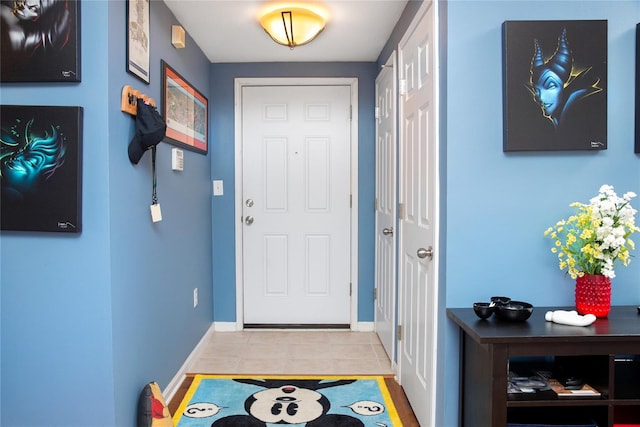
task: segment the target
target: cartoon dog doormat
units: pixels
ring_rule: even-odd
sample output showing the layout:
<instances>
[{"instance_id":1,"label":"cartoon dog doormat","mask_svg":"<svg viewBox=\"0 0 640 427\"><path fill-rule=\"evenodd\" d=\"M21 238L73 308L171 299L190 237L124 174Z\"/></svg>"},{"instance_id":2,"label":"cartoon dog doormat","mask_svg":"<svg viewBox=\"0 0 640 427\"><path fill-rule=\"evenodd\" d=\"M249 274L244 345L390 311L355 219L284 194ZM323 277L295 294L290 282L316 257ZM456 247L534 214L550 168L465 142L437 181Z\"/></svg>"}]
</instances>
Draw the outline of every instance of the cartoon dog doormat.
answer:
<instances>
[{"instance_id":1,"label":"cartoon dog doormat","mask_svg":"<svg viewBox=\"0 0 640 427\"><path fill-rule=\"evenodd\" d=\"M309 427L353 427L358 426L391 427L402 426L383 377L323 377L305 376L301 377L273 376L250 377L246 376L230 376L196 375L188 391L173 417L174 425L178 427L263 427L279 425L295 425Z\"/></svg>"}]
</instances>

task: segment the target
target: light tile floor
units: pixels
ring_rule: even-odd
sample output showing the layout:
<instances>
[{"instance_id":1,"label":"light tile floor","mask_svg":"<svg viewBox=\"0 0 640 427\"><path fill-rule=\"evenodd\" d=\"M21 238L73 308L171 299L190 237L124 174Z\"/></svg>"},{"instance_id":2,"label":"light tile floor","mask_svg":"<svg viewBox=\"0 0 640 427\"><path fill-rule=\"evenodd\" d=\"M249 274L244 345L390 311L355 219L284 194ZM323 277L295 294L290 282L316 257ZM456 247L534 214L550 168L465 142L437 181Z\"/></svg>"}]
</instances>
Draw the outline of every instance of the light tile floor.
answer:
<instances>
[{"instance_id":1,"label":"light tile floor","mask_svg":"<svg viewBox=\"0 0 640 427\"><path fill-rule=\"evenodd\" d=\"M190 365L188 371L192 373L231 374L269 374L286 375L290 374L325 375L392 375L393 371L388 357L376 334L372 332L328 331L283 331L247 330L238 332L214 332L204 344L199 356Z\"/></svg>"}]
</instances>

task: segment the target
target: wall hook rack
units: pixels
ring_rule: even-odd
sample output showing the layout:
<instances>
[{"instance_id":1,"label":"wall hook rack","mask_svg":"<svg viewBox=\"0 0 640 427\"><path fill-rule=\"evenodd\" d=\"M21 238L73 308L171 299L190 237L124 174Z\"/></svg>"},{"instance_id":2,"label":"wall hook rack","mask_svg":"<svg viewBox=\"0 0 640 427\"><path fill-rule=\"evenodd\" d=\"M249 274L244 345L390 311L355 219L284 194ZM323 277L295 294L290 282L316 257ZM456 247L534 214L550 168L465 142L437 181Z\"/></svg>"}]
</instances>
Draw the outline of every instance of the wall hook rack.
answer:
<instances>
[{"instance_id":1,"label":"wall hook rack","mask_svg":"<svg viewBox=\"0 0 640 427\"><path fill-rule=\"evenodd\" d=\"M143 99L144 102L156 107L155 99L151 98L137 90L135 90L129 85L125 85L122 90L121 101L121 111L122 111L135 116L137 113L137 99L139 98Z\"/></svg>"}]
</instances>

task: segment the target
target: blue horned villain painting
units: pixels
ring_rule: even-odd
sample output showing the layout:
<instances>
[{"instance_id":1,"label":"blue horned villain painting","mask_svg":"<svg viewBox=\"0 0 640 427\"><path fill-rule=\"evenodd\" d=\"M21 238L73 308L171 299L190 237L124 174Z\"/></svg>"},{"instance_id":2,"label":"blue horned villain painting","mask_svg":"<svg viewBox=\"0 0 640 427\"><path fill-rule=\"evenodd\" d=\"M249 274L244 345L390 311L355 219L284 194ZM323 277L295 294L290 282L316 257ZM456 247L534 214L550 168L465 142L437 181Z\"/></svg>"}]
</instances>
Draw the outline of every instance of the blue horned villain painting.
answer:
<instances>
[{"instance_id":1,"label":"blue horned villain painting","mask_svg":"<svg viewBox=\"0 0 640 427\"><path fill-rule=\"evenodd\" d=\"M503 151L564 150L605 150L607 146L607 20L591 20L587 21L506 21L503 25L504 138Z\"/></svg>"},{"instance_id":2,"label":"blue horned villain painting","mask_svg":"<svg viewBox=\"0 0 640 427\"><path fill-rule=\"evenodd\" d=\"M1 186L0 215L1 230L32 231L50 231L76 233L81 232L81 182L82 108L61 106L19 106L1 105L0 110L0 182Z\"/></svg>"},{"instance_id":3,"label":"blue horned villain painting","mask_svg":"<svg viewBox=\"0 0 640 427\"><path fill-rule=\"evenodd\" d=\"M0 0L0 54L2 59L0 63L0 82L80 82L80 45L79 0Z\"/></svg>"}]
</instances>

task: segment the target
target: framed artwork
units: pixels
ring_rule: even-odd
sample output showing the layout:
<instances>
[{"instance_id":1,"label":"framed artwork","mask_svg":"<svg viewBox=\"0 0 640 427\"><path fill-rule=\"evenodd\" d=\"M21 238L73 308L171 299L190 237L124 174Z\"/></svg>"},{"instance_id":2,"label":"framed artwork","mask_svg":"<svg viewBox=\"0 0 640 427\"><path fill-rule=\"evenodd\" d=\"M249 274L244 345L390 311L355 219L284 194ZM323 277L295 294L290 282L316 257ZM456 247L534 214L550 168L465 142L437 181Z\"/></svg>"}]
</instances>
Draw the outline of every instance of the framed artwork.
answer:
<instances>
[{"instance_id":1,"label":"framed artwork","mask_svg":"<svg viewBox=\"0 0 640 427\"><path fill-rule=\"evenodd\" d=\"M640 24L637 24L636 31L636 57L635 80L635 146L634 153L640 153Z\"/></svg>"},{"instance_id":2,"label":"framed artwork","mask_svg":"<svg viewBox=\"0 0 640 427\"><path fill-rule=\"evenodd\" d=\"M208 149L208 99L196 89L164 61L162 61L162 74L163 84L162 88L163 116L167 125L165 141L206 155Z\"/></svg>"},{"instance_id":3,"label":"framed artwork","mask_svg":"<svg viewBox=\"0 0 640 427\"><path fill-rule=\"evenodd\" d=\"M0 82L81 82L80 39L80 0L49 0L47 1L0 1L0 8L0 58Z\"/></svg>"},{"instance_id":4,"label":"framed artwork","mask_svg":"<svg viewBox=\"0 0 640 427\"><path fill-rule=\"evenodd\" d=\"M504 21L503 29L503 151L572 150L603 150L607 148L607 20L573 20L569 21Z\"/></svg>"},{"instance_id":5,"label":"framed artwork","mask_svg":"<svg viewBox=\"0 0 640 427\"><path fill-rule=\"evenodd\" d=\"M150 81L150 0L127 0L127 71L140 79L148 85Z\"/></svg>"},{"instance_id":6,"label":"framed artwork","mask_svg":"<svg viewBox=\"0 0 640 427\"><path fill-rule=\"evenodd\" d=\"M30 106L0 105L0 226L1 230L80 233L82 226L81 204L82 184L82 107L56 106Z\"/></svg>"}]
</instances>

